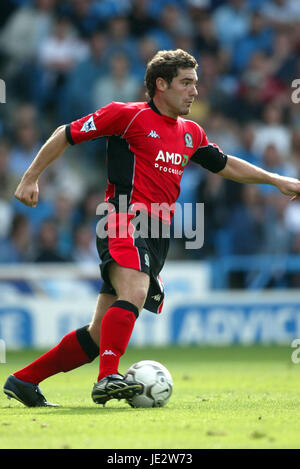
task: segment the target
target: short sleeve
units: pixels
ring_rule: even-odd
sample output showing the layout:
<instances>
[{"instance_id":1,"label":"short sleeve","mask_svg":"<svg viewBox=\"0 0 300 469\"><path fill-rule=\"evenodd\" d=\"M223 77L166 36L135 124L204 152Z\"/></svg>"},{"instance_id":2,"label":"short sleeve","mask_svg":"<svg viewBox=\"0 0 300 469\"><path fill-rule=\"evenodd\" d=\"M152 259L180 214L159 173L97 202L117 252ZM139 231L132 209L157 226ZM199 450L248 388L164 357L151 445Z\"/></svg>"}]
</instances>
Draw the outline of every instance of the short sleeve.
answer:
<instances>
[{"instance_id":1,"label":"short sleeve","mask_svg":"<svg viewBox=\"0 0 300 469\"><path fill-rule=\"evenodd\" d=\"M105 136L118 135L122 135L127 126L129 121L130 121L131 115L127 108L126 103L117 102L113 102L90 114L72 122L66 126L66 135L68 142L72 145L91 140Z\"/></svg>"}]
</instances>

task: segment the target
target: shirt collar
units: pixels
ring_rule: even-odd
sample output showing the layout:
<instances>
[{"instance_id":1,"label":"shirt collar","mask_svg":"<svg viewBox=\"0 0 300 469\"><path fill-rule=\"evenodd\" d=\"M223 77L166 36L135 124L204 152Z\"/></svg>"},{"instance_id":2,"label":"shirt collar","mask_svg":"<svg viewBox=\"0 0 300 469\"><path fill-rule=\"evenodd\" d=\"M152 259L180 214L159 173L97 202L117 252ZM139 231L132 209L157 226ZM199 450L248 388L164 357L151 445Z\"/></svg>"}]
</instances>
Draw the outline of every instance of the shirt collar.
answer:
<instances>
[{"instance_id":1,"label":"shirt collar","mask_svg":"<svg viewBox=\"0 0 300 469\"><path fill-rule=\"evenodd\" d=\"M154 103L153 99L151 99L148 103L148 104L154 112L155 112L160 115L161 115L161 113L158 109Z\"/></svg>"},{"instance_id":2,"label":"shirt collar","mask_svg":"<svg viewBox=\"0 0 300 469\"><path fill-rule=\"evenodd\" d=\"M154 103L153 99L151 99L148 103L149 107L155 112L159 115L166 121L172 124L177 124L178 120L175 118L167 116L161 113Z\"/></svg>"}]
</instances>

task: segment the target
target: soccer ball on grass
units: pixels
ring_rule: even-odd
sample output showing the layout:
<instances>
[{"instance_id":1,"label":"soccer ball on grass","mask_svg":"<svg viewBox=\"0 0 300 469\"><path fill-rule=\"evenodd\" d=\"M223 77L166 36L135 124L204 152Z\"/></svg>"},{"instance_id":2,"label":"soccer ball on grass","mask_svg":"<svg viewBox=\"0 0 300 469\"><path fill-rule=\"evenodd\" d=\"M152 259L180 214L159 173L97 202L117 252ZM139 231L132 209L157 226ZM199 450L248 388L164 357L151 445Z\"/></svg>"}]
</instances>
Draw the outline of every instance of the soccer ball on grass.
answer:
<instances>
[{"instance_id":1,"label":"soccer ball on grass","mask_svg":"<svg viewBox=\"0 0 300 469\"><path fill-rule=\"evenodd\" d=\"M131 407L162 407L167 403L172 393L173 385L173 381L170 373L163 365L158 362L150 360L144 360L131 365L125 373L125 378L127 382L134 381L143 384L143 389L142 393L127 400Z\"/></svg>"}]
</instances>

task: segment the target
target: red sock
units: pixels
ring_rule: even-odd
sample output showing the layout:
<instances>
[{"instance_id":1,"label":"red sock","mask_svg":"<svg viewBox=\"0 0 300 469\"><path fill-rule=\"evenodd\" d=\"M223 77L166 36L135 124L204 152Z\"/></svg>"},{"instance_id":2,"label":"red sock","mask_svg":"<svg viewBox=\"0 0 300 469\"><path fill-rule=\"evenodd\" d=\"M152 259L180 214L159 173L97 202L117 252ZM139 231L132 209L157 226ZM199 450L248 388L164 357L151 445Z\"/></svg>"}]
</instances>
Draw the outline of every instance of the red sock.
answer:
<instances>
[{"instance_id":1,"label":"red sock","mask_svg":"<svg viewBox=\"0 0 300 469\"><path fill-rule=\"evenodd\" d=\"M120 357L124 354L132 333L134 327L135 321L138 316L138 310L136 306L129 302L121 300L117 300L107 311L102 321L100 339L100 366L98 380L99 381L104 377L110 374L117 374Z\"/></svg>"},{"instance_id":2,"label":"red sock","mask_svg":"<svg viewBox=\"0 0 300 469\"><path fill-rule=\"evenodd\" d=\"M87 329L87 325L64 336L60 343L33 362L24 368L12 374L17 378L34 384L38 384L45 379L60 372L66 372L76 368L86 363L90 362L99 355L99 349L93 341Z\"/></svg>"}]
</instances>

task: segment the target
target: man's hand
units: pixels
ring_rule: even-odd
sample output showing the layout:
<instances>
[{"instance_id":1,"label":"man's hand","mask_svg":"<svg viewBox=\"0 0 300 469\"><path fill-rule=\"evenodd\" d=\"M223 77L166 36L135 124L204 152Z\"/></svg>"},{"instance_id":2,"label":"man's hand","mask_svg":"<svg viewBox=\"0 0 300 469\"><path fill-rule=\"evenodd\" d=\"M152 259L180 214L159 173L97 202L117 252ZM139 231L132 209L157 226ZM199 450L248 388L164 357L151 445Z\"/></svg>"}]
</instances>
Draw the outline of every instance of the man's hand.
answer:
<instances>
[{"instance_id":1,"label":"man's hand","mask_svg":"<svg viewBox=\"0 0 300 469\"><path fill-rule=\"evenodd\" d=\"M237 182L249 184L267 184L272 185L278 188L283 195L292 196L291 201L293 201L300 198L300 180L294 178L282 176L278 174L267 171L255 165L249 163L239 158L229 155L228 156L226 165L224 169L218 172L219 175L226 178Z\"/></svg>"},{"instance_id":2,"label":"man's hand","mask_svg":"<svg viewBox=\"0 0 300 469\"><path fill-rule=\"evenodd\" d=\"M39 192L38 183L37 181L30 181L23 177L23 178L17 188L15 193L15 197L21 202L25 205L35 208L37 204L38 200L38 196Z\"/></svg>"},{"instance_id":3,"label":"man's hand","mask_svg":"<svg viewBox=\"0 0 300 469\"><path fill-rule=\"evenodd\" d=\"M290 196L292 196L291 201L293 201L299 198L300 198L300 181L297 179L289 177L280 176L279 175L275 184L282 194Z\"/></svg>"},{"instance_id":4,"label":"man's hand","mask_svg":"<svg viewBox=\"0 0 300 469\"><path fill-rule=\"evenodd\" d=\"M58 127L42 147L25 173L15 192L15 197L24 204L33 208L37 206L39 192L38 183L38 178L49 165L62 154L69 144L66 138L65 124L59 127Z\"/></svg>"}]
</instances>

